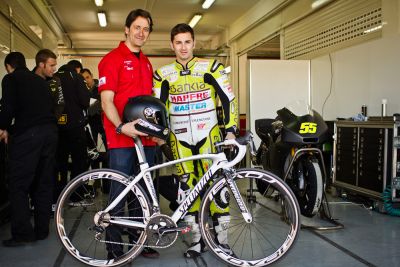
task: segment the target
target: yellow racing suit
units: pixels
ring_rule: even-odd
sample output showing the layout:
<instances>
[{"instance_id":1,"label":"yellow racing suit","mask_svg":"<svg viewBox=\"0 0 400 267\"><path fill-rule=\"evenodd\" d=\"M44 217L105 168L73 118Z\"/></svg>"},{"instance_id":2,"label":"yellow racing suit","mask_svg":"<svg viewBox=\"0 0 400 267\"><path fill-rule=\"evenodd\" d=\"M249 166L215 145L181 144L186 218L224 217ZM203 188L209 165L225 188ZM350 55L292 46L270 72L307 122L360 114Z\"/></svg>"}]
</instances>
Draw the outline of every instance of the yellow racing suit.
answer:
<instances>
[{"instance_id":1,"label":"yellow racing suit","mask_svg":"<svg viewBox=\"0 0 400 267\"><path fill-rule=\"evenodd\" d=\"M184 66L177 62L164 66L156 71L153 78L153 93L165 103L169 114L171 132L169 140L174 159L183 158L193 155L216 152L214 143L221 140L221 134L219 129L216 109L219 96L222 106L224 123L227 132L235 132L238 124L238 104L222 64L215 60L194 57ZM187 183L192 189L198 181L208 169L211 164L211 160L185 162L177 165L177 174L182 177L188 177ZM225 213L229 212L227 205L212 204L210 213ZM198 198L190 209L190 213L198 211L200 204L200 198Z\"/></svg>"}]
</instances>

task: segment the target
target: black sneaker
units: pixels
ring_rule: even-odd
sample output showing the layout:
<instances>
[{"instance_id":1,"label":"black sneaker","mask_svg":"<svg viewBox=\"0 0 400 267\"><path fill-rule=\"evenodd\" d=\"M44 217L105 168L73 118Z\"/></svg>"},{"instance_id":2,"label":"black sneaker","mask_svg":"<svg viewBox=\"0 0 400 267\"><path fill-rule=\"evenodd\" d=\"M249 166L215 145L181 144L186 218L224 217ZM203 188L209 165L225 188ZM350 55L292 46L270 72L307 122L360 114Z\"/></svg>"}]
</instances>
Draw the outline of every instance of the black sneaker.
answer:
<instances>
[{"instance_id":1,"label":"black sneaker","mask_svg":"<svg viewBox=\"0 0 400 267\"><path fill-rule=\"evenodd\" d=\"M160 256L159 253L155 250L151 248L147 247L146 247L142 250L141 254L143 257L150 258L158 258Z\"/></svg>"},{"instance_id":2,"label":"black sneaker","mask_svg":"<svg viewBox=\"0 0 400 267\"><path fill-rule=\"evenodd\" d=\"M206 251L207 249L203 240L201 238L200 241L195 243L192 243L189 248L188 248L184 254L184 257L187 258L195 258L200 256L201 254L202 253Z\"/></svg>"}]
</instances>

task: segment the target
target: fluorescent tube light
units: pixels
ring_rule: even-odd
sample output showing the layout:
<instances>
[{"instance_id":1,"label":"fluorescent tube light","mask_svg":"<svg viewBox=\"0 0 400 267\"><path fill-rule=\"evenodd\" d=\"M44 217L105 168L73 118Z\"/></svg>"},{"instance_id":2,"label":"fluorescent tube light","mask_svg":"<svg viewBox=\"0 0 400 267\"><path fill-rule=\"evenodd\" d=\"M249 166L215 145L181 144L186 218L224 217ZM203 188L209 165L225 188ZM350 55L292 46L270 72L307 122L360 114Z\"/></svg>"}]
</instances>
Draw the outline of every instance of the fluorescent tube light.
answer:
<instances>
[{"instance_id":1,"label":"fluorescent tube light","mask_svg":"<svg viewBox=\"0 0 400 267\"><path fill-rule=\"evenodd\" d=\"M106 27L107 25L106 15L105 12L98 12L97 15L98 15L99 25L102 27Z\"/></svg>"},{"instance_id":2,"label":"fluorescent tube light","mask_svg":"<svg viewBox=\"0 0 400 267\"><path fill-rule=\"evenodd\" d=\"M193 29L198 22L199 22L202 17L202 15L201 14L198 14L194 15L194 16L189 23L189 24Z\"/></svg>"},{"instance_id":3,"label":"fluorescent tube light","mask_svg":"<svg viewBox=\"0 0 400 267\"><path fill-rule=\"evenodd\" d=\"M100 7L103 6L103 0L94 0L96 6Z\"/></svg>"},{"instance_id":4,"label":"fluorescent tube light","mask_svg":"<svg viewBox=\"0 0 400 267\"><path fill-rule=\"evenodd\" d=\"M331 0L314 0L311 6L312 8L313 9L317 8L330 1Z\"/></svg>"},{"instance_id":5,"label":"fluorescent tube light","mask_svg":"<svg viewBox=\"0 0 400 267\"><path fill-rule=\"evenodd\" d=\"M376 31L382 28L384 26L381 25L377 25L379 26L376 26L372 28L366 30L362 33L366 34Z\"/></svg>"},{"instance_id":6,"label":"fluorescent tube light","mask_svg":"<svg viewBox=\"0 0 400 267\"><path fill-rule=\"evenodd\" d=\"M203 4L202 3L202 8L204 9L208 9L214 2L216 0L205 0Z\"/></svg>"}]
</instances>

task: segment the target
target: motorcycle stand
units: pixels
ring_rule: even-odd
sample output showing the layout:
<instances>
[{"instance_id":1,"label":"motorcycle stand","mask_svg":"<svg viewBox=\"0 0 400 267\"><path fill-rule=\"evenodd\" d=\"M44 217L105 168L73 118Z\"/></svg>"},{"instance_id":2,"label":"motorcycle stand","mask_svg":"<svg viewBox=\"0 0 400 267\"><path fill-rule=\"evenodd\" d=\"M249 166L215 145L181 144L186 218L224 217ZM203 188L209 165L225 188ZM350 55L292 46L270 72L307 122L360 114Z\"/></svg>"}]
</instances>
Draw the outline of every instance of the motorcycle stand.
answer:
<instances>
[{"instance_id":1,"label":"motorcycle stand","mask_svg":"<svg viewBox=\"0 0 400 267\"><path fill-rule=\"evenodd\" d=\"M304 229L309 229L322 231L329 230L334 230L343 229L344 225L343 224L338 222L337 219L332 218L329 206L329 203L327 199L325 191L324 191L322 196L323 200L322 204L320 208L319 213L320 218L324 220L329 222L332 226L321 226L307 225L303 223L301 223L301 228Z\"/></svg>"},{"instance_id":2,"label":"motorcycle stand","mask_svg":"<svg viewBox=\"0 0 400 267\"><path fill-rule=\"evenodd\" d=\"M306 229L321 230L319 231L330 230L334 230L343 229L344 225L338 222L337 219L332 218L331 212L330 209L325 190L325 185L322 194L322 201L321 205L319 209L319 214L320 218L332 224L331 226L317 226L311 225L301 224L301 228ZM289 169L290 169L294 161L294 159L297 155L297 153L302 154L300 153L305 153L308 151L314 151L316 155L319 155L323 173L325 179L327 175L322 153L319 149L315 148L308 148L306 149L301 149L297 151L295 156L290 163ZM287 176L286 174L285 179L285 181Z\"/></svg>"}]
</instances>

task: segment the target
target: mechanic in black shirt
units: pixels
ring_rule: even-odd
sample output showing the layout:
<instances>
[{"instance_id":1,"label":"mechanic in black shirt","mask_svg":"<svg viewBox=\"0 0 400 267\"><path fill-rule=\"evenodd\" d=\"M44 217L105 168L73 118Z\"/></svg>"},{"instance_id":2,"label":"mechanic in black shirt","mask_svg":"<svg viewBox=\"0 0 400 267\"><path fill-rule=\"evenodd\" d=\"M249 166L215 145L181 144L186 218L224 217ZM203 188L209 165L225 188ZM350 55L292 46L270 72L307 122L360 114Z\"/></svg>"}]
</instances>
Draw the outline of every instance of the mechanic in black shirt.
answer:
<instances>
[{"instance_id":1,"label":"mechanic in black shirt","mask_svg":"<svg viewBox=\"0 0 400 267\"><path fill-rule=\"evenodd\" d=\"M102 121L102 113L101 100L100 95L98 91L98 80L93 78L93 76L90 70L86 68L83 68L80 73L84 79L87 87L90 93L90 106L88 109L88 121L90 126L92 139L96 148L102 146L106 151L106 139L105 132ZM92 162L91 160L91 165L92 169L99 168L99 162L102 161L102 167L105 168L106 160L101 156ZM102 145L98 143L98 137L99 133L102 140ZM88 140L88 146L90 146Z\"/></svg>"},{"instance_id":2,"label":"mechanic in black shirt","mask_svg":"<svg viewBox=\"0 0 400 267\"><path fill-rule=\"evenodd\" d=\"M65 103L64 111L58 121L59 131L59 143L57 153L57 161L59 174L58 181L56 185L56 192L57 198L68 181L68 160L70 154L71 156L71 169L70 178L72 179L78 175L88 170L89 163L88 159L86 134L84 128L87 123L85 111L89 107L90 95L83 78L77 71L82 68L81 66L78 70L75 66L76 60L72 60L61 67L55 75L60 79ZM78 204L85 204L81 196L71 195L71 205Z\"/></svg>"},{"instance_id":3,"label":"mechanic in black shirt","mask_svg":"<svg viewBox=\"0 0 400 267\"><path fill-rule=\"evenodd\" d=\"M49 50L43 56L46 60L40 63L42 71L40 76L28 70L23 54L19 52L12 52L5 57L5 66L8 73L2 80L2 93L0 117L0 140L9 144L9 174L8 179L11 216L11 239L3 240L3 245L7 247L21 246L39 239L45 239L49 233L49 225L53 192L54 179L53 178L58 135L57 131L56 118L54 114L54 102L45 76L52 76L56 68L56 55ZM34 226L32 227L30 218L29 195L34 206ZM13 118L14 122L12 131L10 131Z\"/></svg>"}]
</instances>

